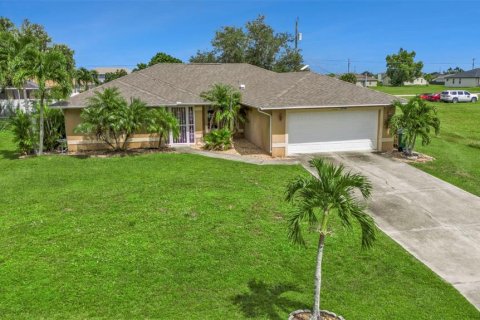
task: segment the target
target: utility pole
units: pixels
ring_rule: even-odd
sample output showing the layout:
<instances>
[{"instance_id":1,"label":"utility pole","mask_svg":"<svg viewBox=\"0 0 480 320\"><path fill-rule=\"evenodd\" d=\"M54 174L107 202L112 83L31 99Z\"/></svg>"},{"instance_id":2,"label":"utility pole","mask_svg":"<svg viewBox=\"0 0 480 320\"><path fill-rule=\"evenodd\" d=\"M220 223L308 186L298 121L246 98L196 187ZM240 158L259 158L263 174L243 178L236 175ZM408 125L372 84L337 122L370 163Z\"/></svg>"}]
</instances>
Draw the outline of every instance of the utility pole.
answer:
<instances>
[{"instance_id":1,"label":"utility pole","mask_svg":"<svg viewBox=\"0 0 480 320\"><path fill-rule=\"evenodd\" d=\"M297 16L295 24L295 50L299 49L298 48L299 35L298 28L298 22L299 18Z\"/></svg>"},{"instance_id":2,"label":"utility pole","mask_svg":"<svg viewBox=\"0 0 480 320\"><path fill-rule=\"evenodd\" d=\"M348 65L347 72L350 73L350 58L348 58Z\"/></svg>"}]
</instances>

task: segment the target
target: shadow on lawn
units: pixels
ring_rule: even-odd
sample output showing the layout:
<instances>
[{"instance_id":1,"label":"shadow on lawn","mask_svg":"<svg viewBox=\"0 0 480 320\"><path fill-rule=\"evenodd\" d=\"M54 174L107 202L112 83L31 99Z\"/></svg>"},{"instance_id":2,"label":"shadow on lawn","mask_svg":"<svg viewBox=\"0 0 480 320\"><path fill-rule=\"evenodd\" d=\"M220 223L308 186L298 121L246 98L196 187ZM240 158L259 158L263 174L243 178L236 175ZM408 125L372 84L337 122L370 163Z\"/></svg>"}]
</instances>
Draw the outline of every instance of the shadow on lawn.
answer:
<instances>
[{"instance_id":1,"label":"shadow on lawn","mask_svg":"<svg viewBox=\"0 0 480 320\"><path fill-rule=\"evenodd\" d=\"M296 285L283 283L270 285L262 281L254 280L250 280L248 284L250 291L249 293L240 294L232 298L233 303L239 307L246 317L252 318L256 317L265 316L269 319L278 320L284 319L278 314L279 309L287 313L287 314L295 310L309 308L305 304L282 296L285 292L301 292Z\"/></svg>"},{"instance_id":2,"label":"shadow on lawn","mask_svg":"<svg viewBox=\"0 0 480 320\"><path fill-rule=\"evenodd\" d=\"M14 160L19 158L19 153L15 151L11 150L0 150L0 159L4 158L2 159Z\"/></svg>"}]
</instances>

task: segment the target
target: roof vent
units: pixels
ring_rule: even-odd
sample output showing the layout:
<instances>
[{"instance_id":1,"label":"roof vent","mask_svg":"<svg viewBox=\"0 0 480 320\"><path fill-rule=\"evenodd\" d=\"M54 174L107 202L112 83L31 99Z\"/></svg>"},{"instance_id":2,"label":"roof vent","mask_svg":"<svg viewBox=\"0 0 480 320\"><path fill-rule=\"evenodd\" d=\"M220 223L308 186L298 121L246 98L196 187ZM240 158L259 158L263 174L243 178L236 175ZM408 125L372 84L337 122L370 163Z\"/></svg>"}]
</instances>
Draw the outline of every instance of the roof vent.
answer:
<instances>
[{"instance_id":1,"label":"roof vent","mask_svg":"<svg viewBox=\"0 0 480 320\"><path fill-rule=\"evenodd\" d=\"M239 85L240 90L244 90L246 86L244 85L246 84L240 84L240 87Z\"/></svg>"}]
</instances>

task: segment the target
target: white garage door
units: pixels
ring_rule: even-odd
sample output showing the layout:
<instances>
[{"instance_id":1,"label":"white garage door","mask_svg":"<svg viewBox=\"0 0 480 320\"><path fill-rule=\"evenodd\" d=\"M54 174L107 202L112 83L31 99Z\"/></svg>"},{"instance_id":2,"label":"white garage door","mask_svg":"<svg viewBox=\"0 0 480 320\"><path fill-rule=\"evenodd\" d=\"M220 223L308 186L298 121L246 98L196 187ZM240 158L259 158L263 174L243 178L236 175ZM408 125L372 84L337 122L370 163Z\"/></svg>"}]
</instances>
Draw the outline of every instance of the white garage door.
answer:
<instances>
[{"instance_id":1,"label":"white garage door","mask_svg":"<svg viewBox=\"0 0 480 320\"><path fill-rule=\"evenodd\" d=\"M378 109L374 110L356 110L326 111L288 111L287 116L288 150L288 154L342 151L360 151L375 150L377 146L378 120Z\"/></svg>"}]
</instances>

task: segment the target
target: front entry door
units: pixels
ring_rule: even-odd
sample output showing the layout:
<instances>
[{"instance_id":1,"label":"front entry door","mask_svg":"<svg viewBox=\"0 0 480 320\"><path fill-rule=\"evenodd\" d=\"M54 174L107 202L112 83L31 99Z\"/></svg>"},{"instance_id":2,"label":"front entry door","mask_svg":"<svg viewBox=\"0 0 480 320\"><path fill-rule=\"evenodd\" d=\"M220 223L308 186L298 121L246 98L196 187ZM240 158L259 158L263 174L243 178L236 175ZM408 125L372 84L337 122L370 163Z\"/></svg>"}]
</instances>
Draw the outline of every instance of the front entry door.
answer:
<instances>
[{"instance_id":1,"label":"front entry door","mask_svg":"<svg viewBox=\"0 0 480 320\"><path fill-rule=\"evenodd\" d=\"M195 142L194 114L193 107L171 107L171 111L174 116L178 119L180 129L180 133L178 137L174 137L171 133L170 138L170 142L173 144L194 144Z\"/></svg>"}]
</instances>

